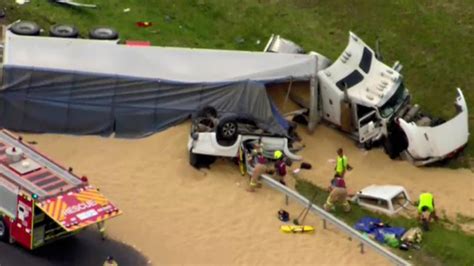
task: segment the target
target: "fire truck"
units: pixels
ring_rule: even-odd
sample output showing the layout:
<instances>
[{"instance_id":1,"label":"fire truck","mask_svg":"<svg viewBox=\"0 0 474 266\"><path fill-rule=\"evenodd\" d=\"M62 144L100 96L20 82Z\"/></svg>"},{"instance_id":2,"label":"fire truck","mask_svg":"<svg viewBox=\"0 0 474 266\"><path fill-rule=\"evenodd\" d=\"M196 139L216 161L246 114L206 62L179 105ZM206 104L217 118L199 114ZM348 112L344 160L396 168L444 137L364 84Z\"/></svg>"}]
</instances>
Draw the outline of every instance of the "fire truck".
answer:
<instances>
[{"instance_id":1,"label":"fire truck","mask_svg":"<svg viewBox=\"0 0 474 266\"><path fill-rule=\"evenodd\" d=\"M33 147L8 131L1 128L0 133L0 240L17 244L27 249L32 250L51 243L57 240L71 236L88 227L120 215L121 211L100 193L98 189L90 186L86 176L80 177L73 173L72 168L65 168L38 151Z\"/></svg>"}]
</instances>

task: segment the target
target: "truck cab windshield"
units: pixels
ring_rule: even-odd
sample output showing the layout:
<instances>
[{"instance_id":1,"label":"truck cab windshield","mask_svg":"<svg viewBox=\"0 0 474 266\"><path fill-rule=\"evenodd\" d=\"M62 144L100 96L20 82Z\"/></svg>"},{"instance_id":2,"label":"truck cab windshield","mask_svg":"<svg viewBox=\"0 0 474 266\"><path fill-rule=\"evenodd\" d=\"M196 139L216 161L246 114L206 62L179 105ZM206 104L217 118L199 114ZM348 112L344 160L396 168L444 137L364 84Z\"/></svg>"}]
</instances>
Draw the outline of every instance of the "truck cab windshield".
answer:
<instances>
[{"instance_id":1,"label":"truck cab windshield","mask_svg":"<svg viewBox=\"0 0 474 266\"><path fill-rule=\"evenodd\" d=\"M402 81L399 86L397 90L391 98L381 107L380 108L380 115L385 118L389 117L390 116L397 110L398 110L401 105L404 101L405 97L405 87Z\"/></svg>"}]
</instances>

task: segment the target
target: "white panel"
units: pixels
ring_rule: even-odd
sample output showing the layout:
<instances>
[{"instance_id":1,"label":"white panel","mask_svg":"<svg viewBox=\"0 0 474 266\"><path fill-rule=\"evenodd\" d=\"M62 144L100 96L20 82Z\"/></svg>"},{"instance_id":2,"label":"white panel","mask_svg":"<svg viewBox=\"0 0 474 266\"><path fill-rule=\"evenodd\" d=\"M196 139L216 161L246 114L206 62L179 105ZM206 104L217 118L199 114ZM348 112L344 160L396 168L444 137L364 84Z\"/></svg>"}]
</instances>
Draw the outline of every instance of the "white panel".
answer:
<instances>
[{"instance_id":1,"label":"white panel","mask_svg":"<svg viewBox=\"0 0 474 266\"><path fill-rule=\"evenodd\" d=\"M7 31L5 50L5 66L15 66L66 71L73 71L156 79L180 82L220 82L252 79L250 80L262 81L293 78L294 80L303 79L309 80L310 77L316 75L317 67L316 56L299 54L283 54L256 52L178 48L152 47L134 47L95 40L58 38L34 36L19 36Z\"/></svg>"}]
</instances>

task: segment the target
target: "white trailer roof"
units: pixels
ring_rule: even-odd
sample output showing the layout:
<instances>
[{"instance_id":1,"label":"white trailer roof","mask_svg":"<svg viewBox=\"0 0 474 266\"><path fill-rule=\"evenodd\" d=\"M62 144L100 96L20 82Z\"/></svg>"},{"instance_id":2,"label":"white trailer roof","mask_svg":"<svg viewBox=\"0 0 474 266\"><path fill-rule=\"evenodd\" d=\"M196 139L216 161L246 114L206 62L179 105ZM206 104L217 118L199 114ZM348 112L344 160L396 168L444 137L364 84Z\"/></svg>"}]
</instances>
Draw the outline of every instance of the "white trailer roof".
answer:
<instances>
[{"instance_id":1,"label":"white trailer roof","mask_svg":"<svg viewBox=\"0 0 474 266\"><path fill-rule=\"evenodd\" d=\"M266 81L288 79L308 79L317 73L317 58L313 55L268 53L239 51L182 48L148 47L136 47L116 44L111 42L85 39L73 39L33 36L20 36L7 31L4 55L4 66L10 66L92 73L164 80L177 82L194 83L205 83L244 80Z\"/></svg>"},{"instance_id":2,"label":"white trailer roof","mask_svg":"<svg viewBox=\"0 0 474 266\"><path fill-rule=\"evenodd\" d=\"M355 102L367 106L382 106L395 92L401 81L401 76L400 74L377 59L373 50L358 37L354 33L350 32L349 41L348 45L339 58L328 68L319 72L319 77L325 82L336 89L344 90L343 81L347 84L349 98Z\"/></svg>"}]
</instances>

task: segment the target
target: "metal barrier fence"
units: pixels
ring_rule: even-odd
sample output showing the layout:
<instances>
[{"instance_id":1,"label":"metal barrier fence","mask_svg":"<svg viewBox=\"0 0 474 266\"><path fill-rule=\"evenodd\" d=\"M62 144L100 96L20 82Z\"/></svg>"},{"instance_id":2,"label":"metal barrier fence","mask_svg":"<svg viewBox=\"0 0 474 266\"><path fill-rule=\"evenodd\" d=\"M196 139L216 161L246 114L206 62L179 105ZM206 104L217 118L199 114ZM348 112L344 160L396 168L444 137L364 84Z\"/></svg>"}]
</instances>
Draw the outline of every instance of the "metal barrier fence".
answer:
<instances>
[{"instance_id":1,"label":"metal barrier fence","mask_svg":"<svg viewBox=\"0 0 474 266\"><path fill-rule=\"evenodd\" d=\"M324 228L326 228L326 221L328 221L339 229L347 234L351 237L360 241L361 253L364 249L364 245L366 245L381 255L386 258L392 263L396 265L411 265L410 263L389 251L371 239L364 236L360 233L346 224L337 219L336 217L322 209L314 204L311 204L310 211L315 214L319 216L323 219ZM271 187L275 189L280 192L284 193L287 197L291 197L301 204L305 206L309 206L310 201L300 194L292 190L276 181L272 178L267 175L262 175L262 181Z\"/></svg>"}]
</instances>

